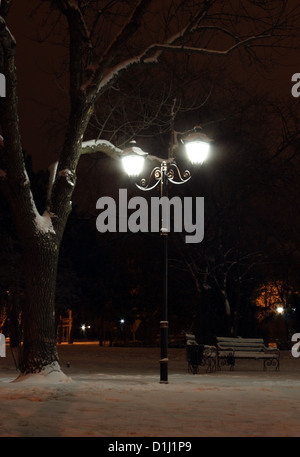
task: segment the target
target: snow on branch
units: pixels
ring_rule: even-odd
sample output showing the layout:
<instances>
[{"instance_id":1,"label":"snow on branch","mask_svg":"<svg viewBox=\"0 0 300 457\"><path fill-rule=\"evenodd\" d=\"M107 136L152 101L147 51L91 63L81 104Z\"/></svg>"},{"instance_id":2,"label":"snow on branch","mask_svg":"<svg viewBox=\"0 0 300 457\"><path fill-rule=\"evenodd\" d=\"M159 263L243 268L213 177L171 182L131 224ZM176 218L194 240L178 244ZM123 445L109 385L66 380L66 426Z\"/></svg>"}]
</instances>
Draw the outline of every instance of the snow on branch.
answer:
<instances>
[{"instance_id":1,"label":"snow on branch","mask_svg":"<svg viewBox=\"0 0 300 457\"><path fill-rule=\"evenodd\" d=\"M225 56L229 54L237 48L246 45L251 42L261 39L269 38L273 35L258 35L256 36L252 36L245 39L237 42L233 45L225 50L221 50L204 48L192 47L183 45L163 44L154 44L150 46L145 52L143 57L145 62L152 59L151 54L157 51L166 51L166 50L179 52L186 52L190 54L193 53L197 53L206 55ZM157 59L157 52L154 58Z\"/></svg>"},{"instance_id":2,"label":"snow on branch","mask_svg":"<svg viewBox=\"0 0 300 457\"><path fill-rule=\"evenodd\" d=\"M64 170L60 170L57 175L58 177L62 177L65 178L66 182L72 187L76 186L75 185L75 176L74 172L69 169L62 169Z\"/></svg>"},{"instance_id":3,"label":"snow on branch","mask_svg":"<svg viewBox=\"0 0 300 457\"><path fill-rule=\"evenodd\" d=\"M122 152L122 150L115 146L111 143L109 141L103 140L97 140L93 139L88 141L82 142L81 151L81 155L85 154L98 152L102 152L111 157L117 160Z\"/></svg>"},{"instance_id":4,"label":"snow on branch","mask_svg":"<svg viewBox=\"0 0 300 457\"><path fill-rule=\"evenodd\" d=\"M36 228L36 232L39 233L46 234L48 233L55 234L55 231L53 227L51 214L47 211L45 211L41 216L37 211L35 212L34 223Z\"/></svg>"},{"instance_id":5,"label":"snow on branch","mask_svg":"<svg viewBox=\"0 0 300 457\"><path fill-rule=\"evenodd\" d=\"M33 215L32 221L34 226L35 233L38 234L55 234L55 231L52 223L52 219L53 215L47 210L41 215L37 209L36 206L31 190L30 193L30 208L31 212Z\"/></svg>"},{"instance_id":6,"label":"snow on branch","mask_svg":"<svg viewBox=\"0 0 300 457\"><path fill-rule=\"evenodd\" d=\"M50 164L48 168L49 174L49 179L47 193L47 204L49 205L50 200L53 187L55 181L56 173L57 173L58 161L53 162L55 163Z\"/></svg>"},{"instance_id":7,"label":"snow on branch","mask_svg":"<svg viewBox=\"0 0 300 457\"><path fill-rule=\"evenodd\" d=\"M203 47L198 47L186 46L182 44L178 45L178 40L182 38L185 31L180 31L180 32L172 36L164 43L154 43L149 46L140 54L121 62L114 67L110 69L104 77L102 77L96 86L96 93L98 97L103 90L117 79L124 73L138 66L144 65L154 65L158 63L160 58L164 52L183 52L191 54L194 53L205 55L218 56L227 56L239 47L246 46L255 41L263 39L271 38L273 34L263 34L251 36L241 40L234 36L235 43L231 46L224 50L211 49ZM91 77L79 88L84 91L93 84L99 70L99 66L95 65Z\"/></svg>"}]
</instances>

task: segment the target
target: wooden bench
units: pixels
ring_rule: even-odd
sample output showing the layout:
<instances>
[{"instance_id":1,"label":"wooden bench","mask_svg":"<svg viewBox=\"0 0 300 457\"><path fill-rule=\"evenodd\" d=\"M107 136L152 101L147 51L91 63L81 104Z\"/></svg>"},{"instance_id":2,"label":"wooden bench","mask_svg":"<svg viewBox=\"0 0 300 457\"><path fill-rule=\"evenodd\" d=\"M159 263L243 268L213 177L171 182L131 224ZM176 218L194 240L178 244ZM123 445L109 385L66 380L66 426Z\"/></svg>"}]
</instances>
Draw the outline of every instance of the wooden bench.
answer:
<instances>
[{"instance_id":1,"label":"wooden bench","mask_svg":"<svg viewBox=\"0 0 300 457\"><path fill-rule=\"evenodd\" d=\"M200 366L206 366L206 372L211 372L216 371L217 354L216 347L207 345L198 344L196 340L195 335L191 333L186 333L186 353L188 364L188 371L195 374L199 373Z\"/></svg>"},{"instance_id":2,"label":"wooden bench","mask_svg":"<svg viewBox=\"0 0 300 457\"><path fill-rule=\"evenodd\" d=\"M263 339L257 338L243 338L239 337L235 338L225 337L216 337L217 359L217 365L218 369L221 369L221 365L230 364L230 370L233 370L237 359L248 359L263 360L263 368L265 371L268 366L274 366L277 372L279 369L279 363L280 353L279 349L266 347Z\"/></svg>"}]
</instances>

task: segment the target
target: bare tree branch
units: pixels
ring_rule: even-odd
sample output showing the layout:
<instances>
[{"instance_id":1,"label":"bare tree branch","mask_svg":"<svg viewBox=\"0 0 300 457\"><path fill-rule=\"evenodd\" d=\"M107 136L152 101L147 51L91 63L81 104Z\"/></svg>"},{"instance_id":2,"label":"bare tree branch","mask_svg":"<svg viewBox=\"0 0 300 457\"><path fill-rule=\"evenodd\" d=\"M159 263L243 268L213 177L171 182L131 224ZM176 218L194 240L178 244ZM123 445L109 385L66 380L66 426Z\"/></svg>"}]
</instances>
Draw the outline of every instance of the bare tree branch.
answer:
<instances>
[{"instance_id":1,"label":"bare tree branch","mask_svg":"<svg viewBox=\"0 0 300 457\"><path fill-rule=\"evenodd\" d=\"M82 142L81 151L81 155L93 153L98 152L102 152L115 159L119 159L120 155L122 152L122 150L116 147L111 143L109 141L101 140L90 140L92 141L88 141Z\"/></svg>"}]
</instances>

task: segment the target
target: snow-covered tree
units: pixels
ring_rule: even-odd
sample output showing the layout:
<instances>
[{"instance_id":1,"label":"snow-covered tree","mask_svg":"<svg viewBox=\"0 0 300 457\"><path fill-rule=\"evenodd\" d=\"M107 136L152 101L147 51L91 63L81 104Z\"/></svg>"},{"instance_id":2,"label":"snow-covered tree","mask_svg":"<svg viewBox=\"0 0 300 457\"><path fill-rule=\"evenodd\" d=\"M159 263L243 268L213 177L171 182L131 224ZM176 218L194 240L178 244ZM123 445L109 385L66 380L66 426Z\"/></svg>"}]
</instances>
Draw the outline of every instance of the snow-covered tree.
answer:
<instances>
[{"instance_id":1,"label":"snow-covered tree","mask_svg":"<svg viewBox=\"0 0 300 457\"><path fill-rule=\"evenodd\" d=\"M204 0L195 2L191 0L158 2L153 0L119 1L99 0L36 0L31 4L42 20L51 16L53 22L48 35L54 34L68 50L67 67L68 76L69 112L58 161L50 168L47 197L43 211L38 211L24 161L18 109L18 94L16 60L16 41L9 25L9 13L13 0L2 0L0 7L0 70L6 79L6 97L2 97L0 119L3 139L1 143L0 166L1 190L9 201L19 239L23 250L26 279L26 304L23 310L24 333L21 372L26 373L37 373L50 365L59 367L56 345L54 305L55 297L57 266L61 240L71 208L72 195L76 182L76 168L81 155L97 151L101 151L117 159L120 151L117 146L101 138L96 140L84 138L97 104L101 104L102 97L118 80L128 74L134 76L135 71L159 65L166 56L187 54L196 59L213 57L223 58L239 50L244 50L246 56L264 59L266 47L279 45L296 14L290 7L289 2L280 0L264 1ZM255 46L260 53L255 54ZM55 26L60 25L59 32Z\"/></svg>"}]
</instances>

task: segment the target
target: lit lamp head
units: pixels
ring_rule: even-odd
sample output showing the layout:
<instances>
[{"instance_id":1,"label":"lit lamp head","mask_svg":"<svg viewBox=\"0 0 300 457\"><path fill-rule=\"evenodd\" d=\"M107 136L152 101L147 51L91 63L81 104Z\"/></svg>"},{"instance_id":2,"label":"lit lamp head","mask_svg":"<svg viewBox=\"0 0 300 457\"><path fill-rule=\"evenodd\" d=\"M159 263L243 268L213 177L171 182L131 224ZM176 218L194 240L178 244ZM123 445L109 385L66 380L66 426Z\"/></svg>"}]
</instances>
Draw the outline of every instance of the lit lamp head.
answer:
<instances>
[{"instance_id":1,"label":"lit lamp head","mask_svg":"<svg viewBox=\"0 0 300 457\"><path fill-rule=\"evenodd\" d=\"M198 165L203 163L207 159L209 151L211 139L210 139L204 134L195 129L195 131L187 135L183 140L188 158L193 164Z\"/></svg>"},{"instance_id":2,"label":"lit lamp head","mask_svg":"<svg viewBox=\"0 0 300 457\"><path fill-rule=\"evenodd\" d=\"M138 176L141 174L146 156L149 154L144 152L140 147L134 146L135 142L131 142L129 147L124 150L121 157L124 169L128 176L133 177Z\"/></svg>"}]
</instances>

